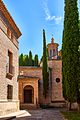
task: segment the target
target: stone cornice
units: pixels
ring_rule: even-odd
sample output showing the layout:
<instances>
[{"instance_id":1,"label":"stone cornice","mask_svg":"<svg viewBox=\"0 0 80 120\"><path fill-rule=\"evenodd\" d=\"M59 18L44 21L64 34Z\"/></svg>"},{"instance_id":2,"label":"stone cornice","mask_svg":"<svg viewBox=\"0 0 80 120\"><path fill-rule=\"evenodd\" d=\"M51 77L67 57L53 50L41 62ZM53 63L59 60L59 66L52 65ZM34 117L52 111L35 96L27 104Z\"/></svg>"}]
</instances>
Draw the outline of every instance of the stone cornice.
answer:
<instances>
[{"instance_id":1,"label":"stone cornice","mask_svg":"<svg viewBox=\"0 0 80 120\"><path fill-rule=\"evenodd\" d=\"M9 40L11 41L11 40L7 35L2 29L0 26L0 30L4 33L5 36L6 34L6 38L7 36ZM19 50L18 46L14 43L12 42L18 50ZM18 40L17 43L19 43Z\"/></svg>"},{"instance_id":2,"label":"stone cornice","mask_svg":"<svg viewBox=\"0 0 80 120\"><path fill-rule=\"evenodd\" d=\"M47 47L52 46L57 46L58 48L59 44L57 43L49 43L47 46Z\"/></svg>"},{"instance_id":3,"label":"stone cornice","mask_svg":"<svg viewBox=\"0 0 80 120\"><path fill-rule=\"evenodd\" d=\"M24 68L29 69L42 69L42 67L32 66L19 66L19 68L21 68L26 69Z\"/></svg>"},{"instance_id":4,"label":"stone cornice","mask_svg":"<svg viewBox=\"0 0 80 120\"><path fill-rule=\"evenodd\" d=\"M40 78L35 76L31 76L19 75L18 78L29 78L40 79Z\"/></svg>"},{"instance_id":5,"label":"stone cornice","mask_svg":"<svg viewBox=\"0 0 80 120\"><path fill-rule=\"evenodd\" d=\"M13 19L9 13L7 9L2 1L3 0L0 0L0 10L4 15L6 19L7 19L9 23L12 27L14 31L15 31L17 35L17 40L21 35L21 33L19 29L15 23Z\"/></svg>"}]
</instances>

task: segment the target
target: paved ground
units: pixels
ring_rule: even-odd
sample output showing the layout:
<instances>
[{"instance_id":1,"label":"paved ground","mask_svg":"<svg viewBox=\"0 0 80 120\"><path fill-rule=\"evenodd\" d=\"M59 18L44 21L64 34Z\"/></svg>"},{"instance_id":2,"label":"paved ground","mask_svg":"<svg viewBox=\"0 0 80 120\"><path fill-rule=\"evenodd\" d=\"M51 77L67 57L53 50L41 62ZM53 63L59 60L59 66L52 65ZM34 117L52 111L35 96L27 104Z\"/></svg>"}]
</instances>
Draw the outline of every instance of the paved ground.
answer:
<instances>
[{"instance_id":1,"label":"paved ground","mask_svg":"<svg viewBox=\"0 0 80 120\"><path fill-rule=\"evenodd\" d=\"M43 109L39 110L28 110L28 112L29 112L31 116L25 116L25 114L23 118L23 116L15 119L13 120L63 120L62 116L59 109Z\"/></svg>"}]
</instances>

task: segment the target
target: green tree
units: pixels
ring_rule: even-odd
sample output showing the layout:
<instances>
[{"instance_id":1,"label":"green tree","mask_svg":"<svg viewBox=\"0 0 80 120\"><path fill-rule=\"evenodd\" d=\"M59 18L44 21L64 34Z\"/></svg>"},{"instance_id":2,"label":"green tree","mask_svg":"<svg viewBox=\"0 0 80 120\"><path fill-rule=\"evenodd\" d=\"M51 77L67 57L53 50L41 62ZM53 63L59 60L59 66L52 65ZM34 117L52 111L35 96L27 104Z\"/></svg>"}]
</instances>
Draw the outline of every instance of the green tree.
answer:
<instances>
[{"instance_id":1,"label":"green tree","mask_svg":"<svg viewBox=\"0 0 80 120\"><path fill-rule=\"evenodd\" d=\"M46 99L47 92L49 91L47 91L48 89L48 72L47 59L47 54L46 41L45 30L43 28L43 60L42 58L43 64L42 70L43 78L43 93Z\"/></svg>"},{"instance_id":2,"label":"green tree","mask_svg":"<svg viewBox=\"0 0 80 120\"><path fill-rule=\"evenodd\" d=\"M26 56L26 66L30 65L29 64L29 58L27 54Z\"/></svg>"},{"instance_id":3,"label":"green tree","mask_svg":"<svg viewBox=\"0 0 80 120\"><path fill-rule=\"evenodd\" d=\"M77 97L78 109L80 113L80 19L79 21L79 41L78 54L78 61L79 59L78 63L78 67L76 68L78 68L77 77L77 87L76 85L77 91Z\"/></svg>"},{"instance_id":4,"label":"green tree","mask_svg":"<svg viewBox=\"0 0 80 120\"><path fill-rule=\"evenodd\" d=\"M24 55L23 58L23 64L24 66L28 66L29 64L29 62L28 55Z\"/></svg>"},{"instance_id":5,"label":"green tree","mask_svg":"<svg viewBox=\"0 0 80 120\"><path fill-rule=\"evenodd\" d=\"M23 66L27 65L26 64L26 55L23 55Z\"/></svg>"},{"instance_id":6,"label":"green tree","mask_svg":"<svg viewBox=\"0 0 80 120\"><path fill-rule=\"evenodd\" d=\"M63 92L64 98L70 102L70 108L68 109L71 109L71 103L77 100L76 99L77 94L79 91L79 84L78 86L79 78L79 73L78 69L79 65L79 54L78 49L80 41L79 38L79 28L78 23L79 25L78 16L78 11L77 4L77 0L65 0L65 8L64 23L63 39L62 44L62 76L63 88ZM78 92L77 91L78 89Z\"/></svg>"},{"instance_id":7,"label":"green tree","mask_svg":"<svg viewBox=\"0 0 80 120\"><path fill-rule=\"evenodd\" d=\"M80 19L79 21L79 32L80 30Z\"/></svg>"},{"instance_id":8,"label":"green tree","mask_svg":"<svg viewBox=\"0 0 80 120\"><path fill-rule=\"evenodd\" d=\"M19 66L23 66L23 52L19 57Z\"/></svg>"},{"instance_id":9,"label":"green tree","mask_svg":"<svg viewBox=\"0 0 80 120\"><path fill-rule=\"evenodd\" d=\"M32 66L34 66L34 59L32 59Z\"/></svg>"},{"instance_id":10,"label":"green tree","mask_svg":"<svg viewBox=\"0 0 80 120\"><path fill-rule=\"evenodd\" d=\"M38 58L38 55L36 54L34 58L34 66L38 66L38 60L39 62Z\"/></svg>"},{"instance_id":11,"label":"green tree","mask_svg":"<svg viewBox=\"0 0 80 120\"><path fill-rule=\"evenodd\" d=\"M29 66L32 66L33 62L32 61L32 53L33 52L29 51Z\"/></svg>"}]
</instances>

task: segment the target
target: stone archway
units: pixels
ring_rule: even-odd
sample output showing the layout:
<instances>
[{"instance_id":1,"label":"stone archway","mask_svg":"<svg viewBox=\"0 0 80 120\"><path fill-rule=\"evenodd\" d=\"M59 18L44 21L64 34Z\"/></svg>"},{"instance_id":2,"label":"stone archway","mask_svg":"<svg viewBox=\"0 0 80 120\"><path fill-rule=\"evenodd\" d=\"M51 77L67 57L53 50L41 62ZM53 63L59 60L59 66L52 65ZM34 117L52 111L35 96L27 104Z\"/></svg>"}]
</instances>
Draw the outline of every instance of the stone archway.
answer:
<instances>
[{"instance_id":1,"label":"stone archway","mask_svg":"<svg viewBox=\"0 0 80 120\"><path fill-rule=\"evenodd\" d=\"M33 104L34 104L34 88L32 86L28 85L24 87L24 103Z\"/></svg>"}]
</instances>

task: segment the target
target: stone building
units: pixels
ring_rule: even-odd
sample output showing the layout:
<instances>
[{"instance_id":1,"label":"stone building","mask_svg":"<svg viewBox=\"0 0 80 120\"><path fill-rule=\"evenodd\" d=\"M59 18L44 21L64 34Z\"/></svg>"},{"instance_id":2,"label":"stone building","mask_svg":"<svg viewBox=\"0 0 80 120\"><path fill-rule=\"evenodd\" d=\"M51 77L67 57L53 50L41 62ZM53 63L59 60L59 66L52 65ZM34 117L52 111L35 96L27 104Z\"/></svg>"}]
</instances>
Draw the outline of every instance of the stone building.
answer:
<instances>
[{"instance_id":1,"label":"stone building","mask_svg":"<svg viewBox=\"0 0 80 120\"><path fill-rule=\"evenodd\" d=\"M12 112L17 111L19 110L19 106L18 91L18 83L17 79L18 75L18 49L19 51L18 44L18 39L21 35L21 33L19 29L15 23L13 19L6 8L3 2L1 1L3 0L0 0L0 115L2 115Z\"/></svg>"},{"instance_id":2,"label":"stone building","mask_svg":"<svg viewBox=\"0 0 80 120\"><path fill-rule=\"evenodd\" d=\"M39 104L41 105L42 104L45 102L44 100L43 93L43 88L42 71L42 67L32 67L24 66L20 66L19 71L19 79L18 77L19 85L19 96L21 107L22 105L24 109L24 106L28 107L29 106L35 106ZM51 106L55 106L57 107L61 106L61 107L65 105L65 103L62 92L62 65L61 54L61 50L59 53L58 48L59 45L56 43L54 43L54 38L52 38L50 43L47 45L48 49L48 60L49 76L49 86L48 90L49 94L46 100L47 103ZM42 66L41 64L40 66Z\"/></svg>"},{"instance_id":3,"label":"stone building","mask_svg":"<svg viewBox=\"0 0 80 120\"><path fill-rule=\"evenodd\" d=\"M21 66L19 70L19 76L18 80L19 84L19 98L21 106L22 107L27 106L27 107L31 105L31 106L35 107L39 102L39 81L43 80L42 79L42 68L40 67L31 67Z\"/></svg>"}]
</instances>

